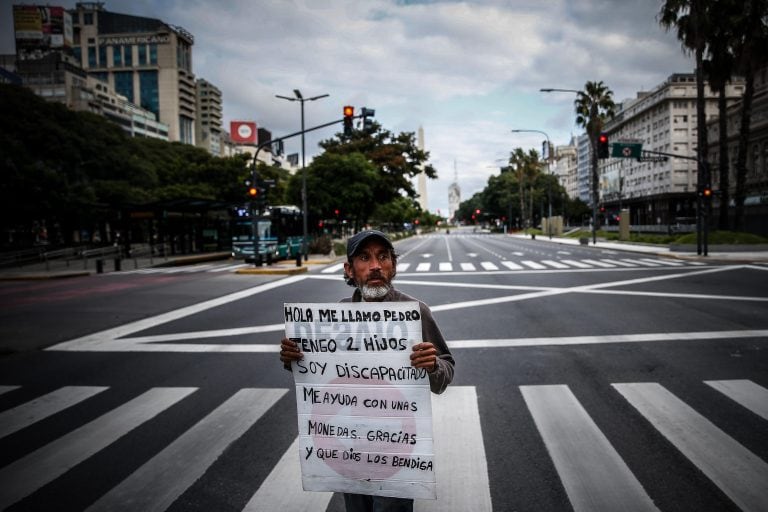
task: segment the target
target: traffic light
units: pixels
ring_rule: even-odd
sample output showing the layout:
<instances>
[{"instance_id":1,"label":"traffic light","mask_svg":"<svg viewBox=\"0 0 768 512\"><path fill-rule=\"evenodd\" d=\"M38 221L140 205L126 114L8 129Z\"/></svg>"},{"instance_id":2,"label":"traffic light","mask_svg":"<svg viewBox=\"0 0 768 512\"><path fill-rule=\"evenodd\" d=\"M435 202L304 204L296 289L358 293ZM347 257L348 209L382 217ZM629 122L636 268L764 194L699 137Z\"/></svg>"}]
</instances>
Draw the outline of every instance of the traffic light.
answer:
<instances>
[{"instance_id":1,"label":"traffic light","mask_svg":"<svg viewBox=\"0 0 768 512\"><path fill-rule=\"evenodd\" d=\"M708 183L702 187L700 194L704 199L711 199L711 198L713 194L711 187Z\"/></svg>"},{"instance_id":2,"label":"traffic light","mask_svg":"<svg viewBox=\"0 0 768 512\"><path fill-rule=\"evenodd\" d=\"M373 133L373 119L371 118L375 116L375 110L364 107L362 109L363 129L364 133Z\"/></svg>"},{"instance_id":3,"label":"traffic light","mask_svg":"<svg viewBox=\"0 0 768 512\"><path fill-rule=\"evenodd\" d=\"M343 106L343 117L344 135L349 137L352 133L353 127L354 107L352 106Z\"/></svg>"},{"instance_id":4,"label":"traffic light","mask_svg":"<svg viewBox=\"0 0 768 512\"><path fill-rule=\"evenodd\" d=\"M607 133L602 133L598 135L597 153L599 159L609 158L609 139Z\"/></svg>"}]
</instances>

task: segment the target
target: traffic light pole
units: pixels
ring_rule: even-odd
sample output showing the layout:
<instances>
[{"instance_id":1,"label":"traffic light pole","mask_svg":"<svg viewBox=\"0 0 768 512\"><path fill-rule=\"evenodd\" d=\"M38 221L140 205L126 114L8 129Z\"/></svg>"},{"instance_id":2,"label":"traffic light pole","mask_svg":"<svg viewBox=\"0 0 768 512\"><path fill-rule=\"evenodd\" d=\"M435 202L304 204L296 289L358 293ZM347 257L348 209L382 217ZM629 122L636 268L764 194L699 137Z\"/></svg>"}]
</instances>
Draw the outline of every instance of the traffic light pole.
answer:
<instances>
[{"instance_id":1,"label":"traffic light pole","mask_svg":"<svg viewBox=\"0 0 768 512\"><path fill-rule=\"evenodd\" d=\"M300 130L296 132L258 144L253 158L252 173L252 184L257 185L258 181L257 164L259 152L265 147L310 132L344 122L345 118L337 120L312 127ZM261 208L259 204L260 199L251 200L252 233L254 254L254 266L261 266L261 256L259 252L259 244L258 219L261 215ZM306 240L302 240L302 247L306 248L307 244ZM354 118L362 118L362 115L352 116ZM301 212L305 214L308 212Z\"/></svg>"}]
</instances>

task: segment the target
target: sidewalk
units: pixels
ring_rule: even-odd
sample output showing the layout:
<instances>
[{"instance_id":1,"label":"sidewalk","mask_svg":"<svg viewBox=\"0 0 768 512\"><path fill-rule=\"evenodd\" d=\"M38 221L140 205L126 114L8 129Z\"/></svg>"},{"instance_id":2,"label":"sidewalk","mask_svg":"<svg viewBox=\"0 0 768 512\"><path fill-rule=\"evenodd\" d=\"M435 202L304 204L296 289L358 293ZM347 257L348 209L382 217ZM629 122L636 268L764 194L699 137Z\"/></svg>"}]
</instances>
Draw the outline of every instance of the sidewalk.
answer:
<instances>
[{"instance_id":1,"label":"sidewalk","mask_svg":"<svg viewBox=\"0 0 768 512\"><path fill-rule=\"evenodd\" d=\"M54 261L0 269L0 281L17 280L33 280L56 279L87 276L102 273L109 273L149 268L159 268L185 266L208 262L230 260L234 263L242 261L232 259L230 252L216 252L186 255L178 255L163 257L152 257L126 258L119 260L111 259L101 260L100 268L96 259L64 261ZM236 274L291 275L308 271L310 265L325 265L333 263L337 260L329 255L309 255L307 261L302 262L301 266L296 266L296 260L287 260L276 262L270 265L244 267L236 270Z\"/></svg>"},{"instance_id":2,"label":"sidewalk","mask_svg":"<svg viewBox=\"0 0 768 512\"><path fill-rule=\"evenodd\" d=\"M535 240L566 245L573 245L594 248L642 253L663 257L668 257L680 259L714 263L739 263L743 264L758 263L768 263L768 245L762 250L755 250L742 251L738 245L730 246L709 245L707 256L697 254L695 245L691 251L676 250L672 251L668 245L646 244L628 242L608 241L598 238L596 244L592 243L591 236L587 245L581 245L579 239L560 237L549 237L545 235L537 235ZM531 235L513 234L509 236L518 238L531 239ZM754 249L754 245L749 248Z\"/></svg>"}]
</instances>

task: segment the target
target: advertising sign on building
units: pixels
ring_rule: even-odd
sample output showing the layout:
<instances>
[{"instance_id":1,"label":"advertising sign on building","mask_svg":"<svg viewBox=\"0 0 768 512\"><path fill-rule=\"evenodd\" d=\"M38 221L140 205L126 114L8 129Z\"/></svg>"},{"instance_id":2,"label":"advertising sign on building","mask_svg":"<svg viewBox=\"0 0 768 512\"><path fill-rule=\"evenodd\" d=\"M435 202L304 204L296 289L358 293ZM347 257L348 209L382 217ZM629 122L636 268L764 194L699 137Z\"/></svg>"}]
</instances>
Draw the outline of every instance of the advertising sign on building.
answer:
<instances>
[{"instance_id":1,"label":"advertising sign on building","mask_svg":"<svg viewBox=\"0 0 768 512\"><path fill-rule=\"evenodd\" d=\"M231 121L230 126L231 137L233 142L239 144L257 144L258 140L257 134L258 134L256 123L247 121Z\"/></svg>"},{"instance_id":2,"label":"advertising sign on building","mask_svg":"<svg viewBox=\"0 0 768 512\"><path fill-rule=\"evenodd\" d=\"M62 7L56 6L13 5L14 29L17 56L21 60L40 59L52 51L60 51L66 48L71 48L73 41L73 31L71 15Z\"/></svg>"},{"instance_id":3,"label":"advertising sign on building","mask_svg":"<svg viewBox=\"0 0 768 512\"><path fill-rule=\"evenodd\" d=\"M411 367L410 356L413 345L421 342L420 308L418 302L363 302L359 303L288 303L284 304L286 337L295 341L304 354L303 359L292 364L296 393L300 460L303 490L344 492L436 500L436 485L430 386L426 369Z\"/></svg>"}]
</instances>

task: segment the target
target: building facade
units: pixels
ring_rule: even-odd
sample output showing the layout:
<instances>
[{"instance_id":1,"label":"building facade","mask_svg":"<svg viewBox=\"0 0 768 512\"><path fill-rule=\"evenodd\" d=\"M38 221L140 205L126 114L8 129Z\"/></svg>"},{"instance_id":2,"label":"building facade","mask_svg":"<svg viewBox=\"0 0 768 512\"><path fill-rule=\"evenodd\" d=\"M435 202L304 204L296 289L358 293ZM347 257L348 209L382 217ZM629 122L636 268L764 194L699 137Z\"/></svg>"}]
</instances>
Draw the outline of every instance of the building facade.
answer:
<instances>
[{"instance_id":1,"label":"building facade","mask_svg":"<svg viewBox=\"0 0 768 512\"><path fill-rule=\"evenodd\" d=\"M604 128L612 144L622 141L642 143L642 149L679 155L687 158L669 158L664 161L639 160L631 158L608 158L599 161L600 191L600 204L609 214L616 215L621 208L630 209L630 223L634 225L670 225L689 222L695 215L697 171L696 155L697 125L696 100L697 96L695 74L674 74L650 92L640 92L635 99L622 102L615 117ZM717 115L717 95L706 85L705 90L707 120ZM729 104L737 102L743 94L743 82L735 81L726 87L726 96Z\"/></svg>"},{"instance_id":2,"label":"building facade","mask_svg":"<svg viewBox=\"0 0 768 512\"><path fill-rule=\"evenodd\" d=\"M214 156L223 156L222 143L221 139L222 135L222 93L218 88L209 82L203 79L198 79L196 82L197 115L195 125L195 135L196 145L205 149Z\"/></svg>"},{"instance_id":3,"label":"building facade","mask_svg":"<svg viewBox=\"0 0 768 512\"><path fill-rule=\"evenodd\" d=\"M73 54L79 65L90 75L107 83L118 93L131 102L155 114L160 122L168 126L169 140L195 145L195 125L197 109L195 77L192 70L192 49L194 42L193 36L182 28L154 19L110 12L105 10L103 2L79 2L71 12L73 28Z\"/></svg>"}]
</instances>

